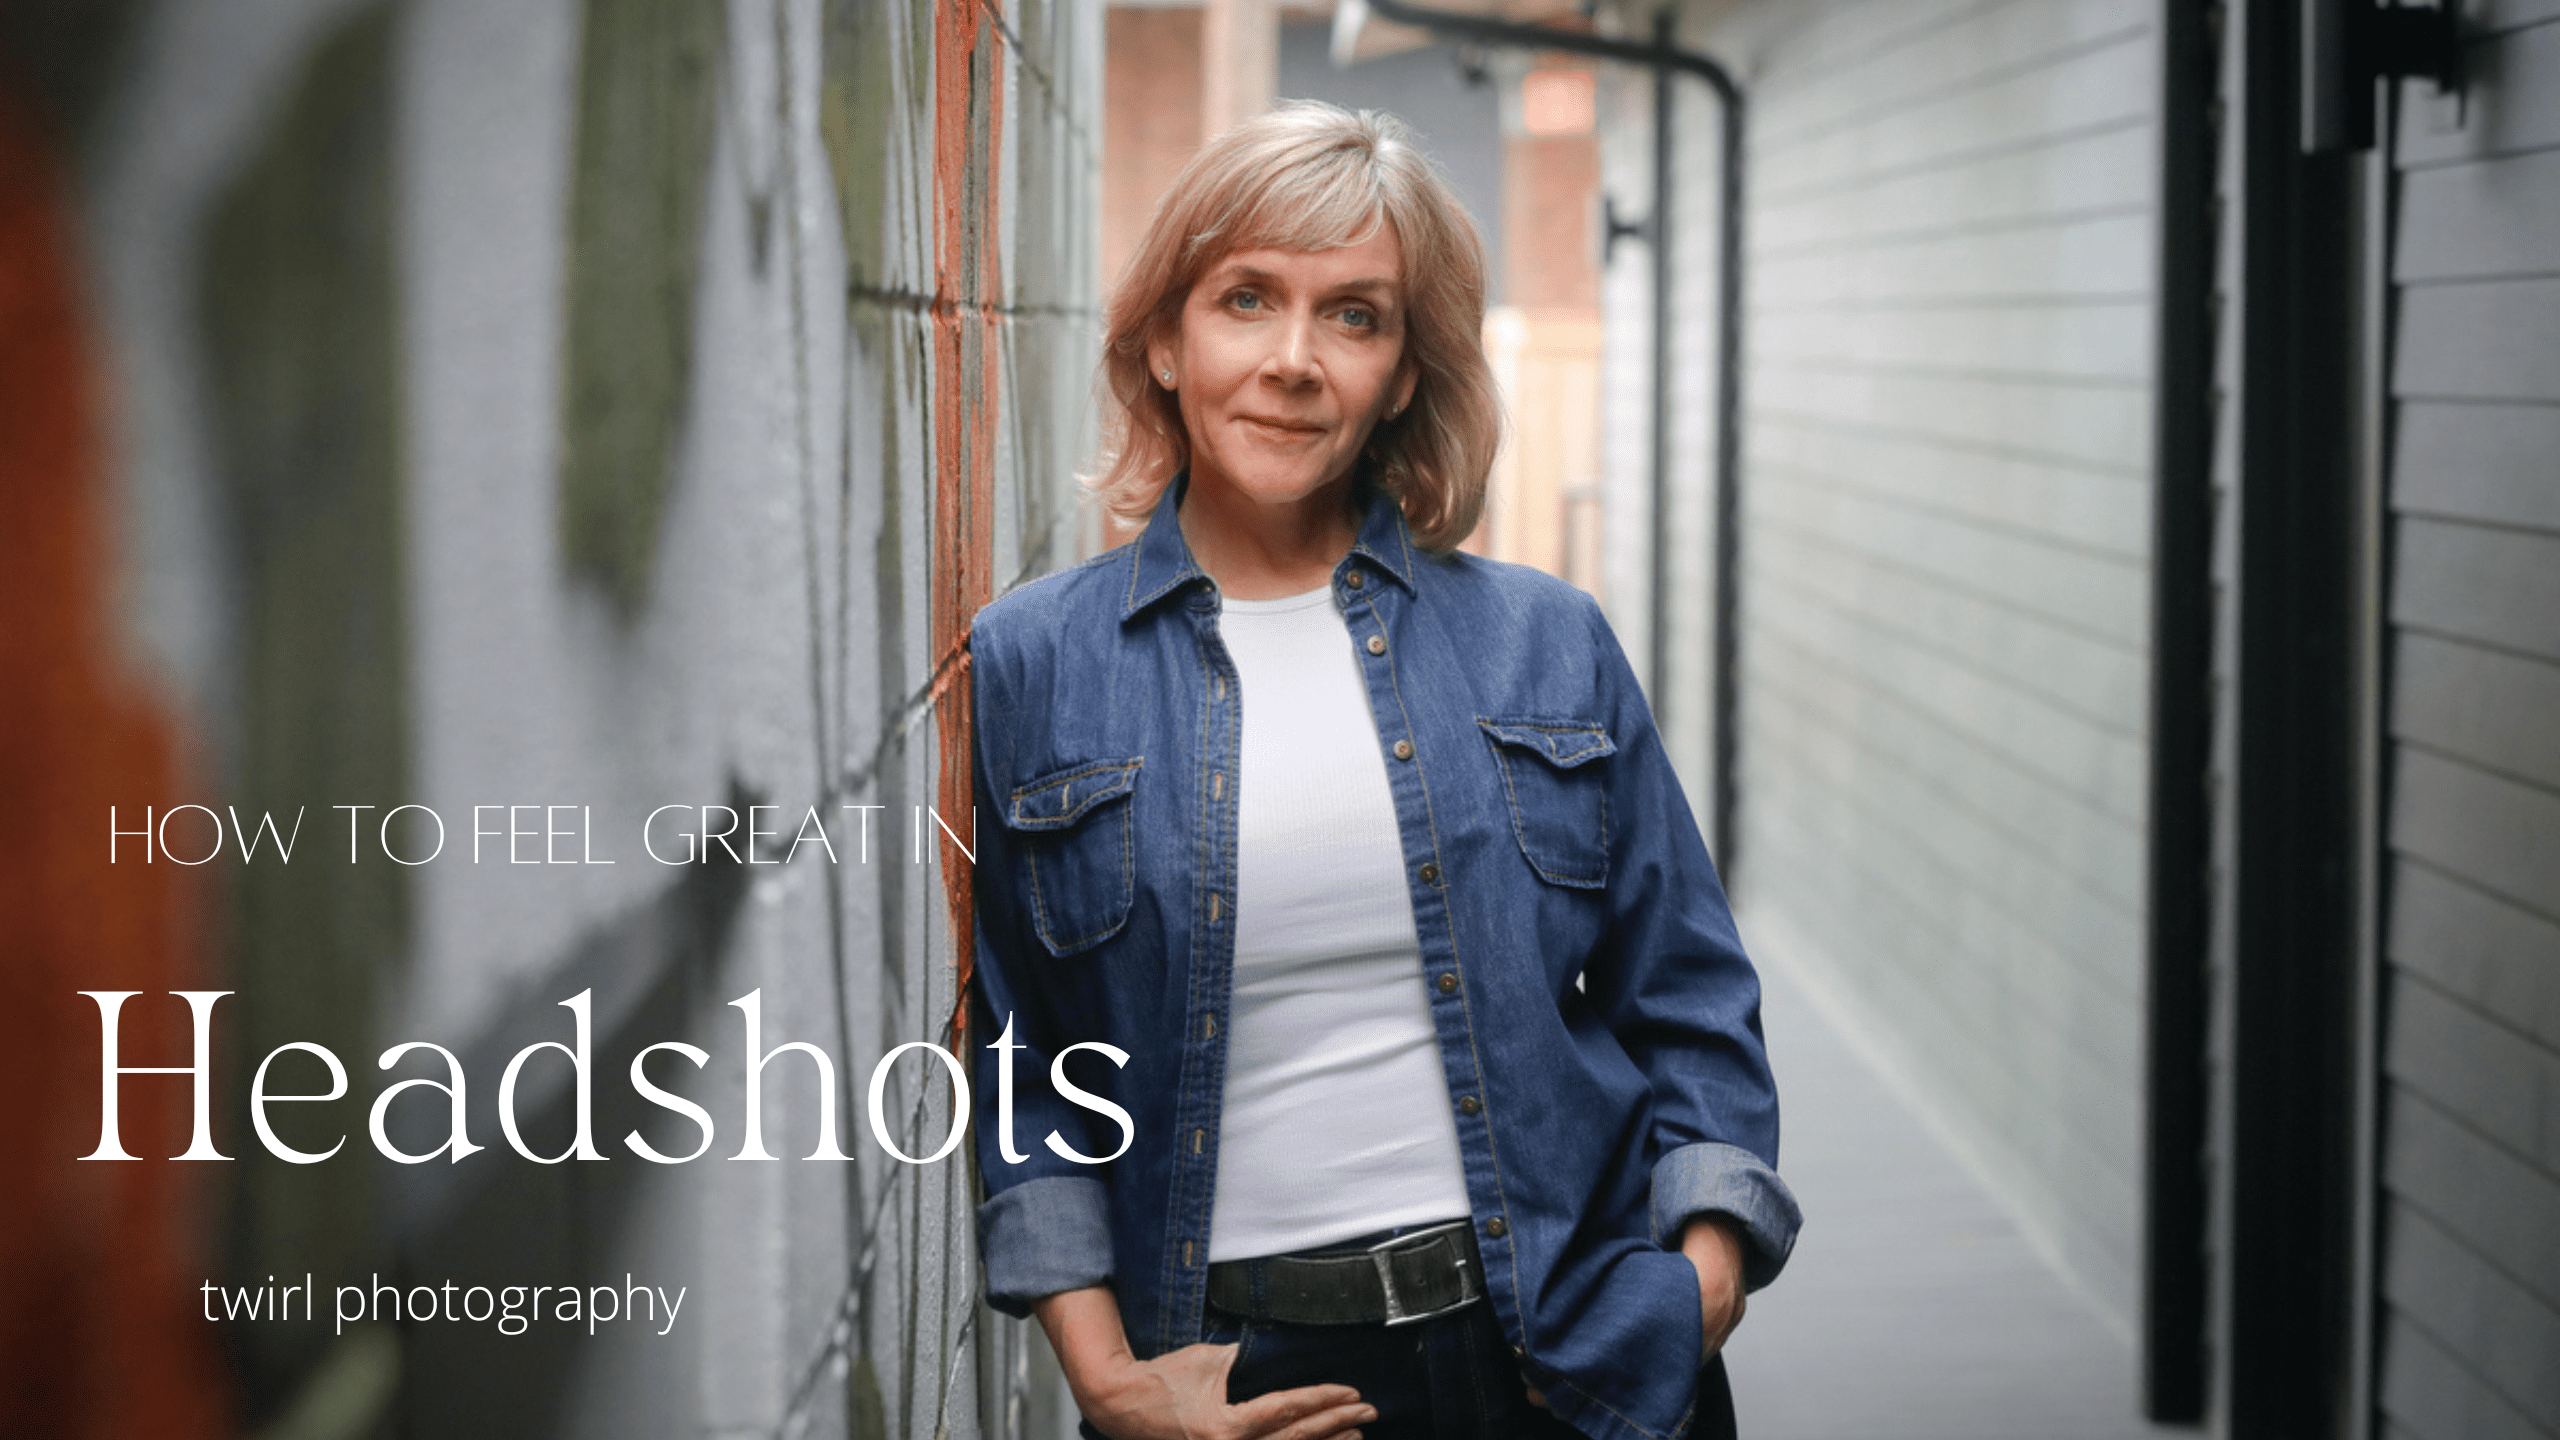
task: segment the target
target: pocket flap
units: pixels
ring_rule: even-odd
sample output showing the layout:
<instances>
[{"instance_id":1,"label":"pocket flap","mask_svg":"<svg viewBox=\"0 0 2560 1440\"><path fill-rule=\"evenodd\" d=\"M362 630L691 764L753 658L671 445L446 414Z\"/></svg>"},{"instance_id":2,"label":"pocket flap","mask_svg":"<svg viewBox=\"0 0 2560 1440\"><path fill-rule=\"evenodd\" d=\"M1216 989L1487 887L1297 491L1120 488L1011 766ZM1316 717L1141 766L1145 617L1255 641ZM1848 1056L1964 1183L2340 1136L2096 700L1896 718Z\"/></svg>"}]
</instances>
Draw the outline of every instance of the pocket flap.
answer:
<instances>
[{"instance_id":1,"label":"pocket flap","mask_svg":"<svg viewBox=\"0 0 2560 1440\"><path fill-rule=\"evenodd\" d=\"M1499 720L1479 718L1479 726L1496 742L1510 748L1532 752L1559 769L1571 769L1615 753L1616 747L1604 728L1595 722L1571 720Z\"/></svg>"},{"instance_id":2,"label":"pocket flap","mask_svg":"<svg viewBox=\"0 0 2560 1440\"><path fill-rule=\"evenodd\" d=\"M1008 828L1018 831L1058 830L1075 825L1097 806L1130 795L1144 760L1134 757L1128 760L1088 762L1029 781L1012 791L1002 819Z\"/></svg>"}]
</instances>

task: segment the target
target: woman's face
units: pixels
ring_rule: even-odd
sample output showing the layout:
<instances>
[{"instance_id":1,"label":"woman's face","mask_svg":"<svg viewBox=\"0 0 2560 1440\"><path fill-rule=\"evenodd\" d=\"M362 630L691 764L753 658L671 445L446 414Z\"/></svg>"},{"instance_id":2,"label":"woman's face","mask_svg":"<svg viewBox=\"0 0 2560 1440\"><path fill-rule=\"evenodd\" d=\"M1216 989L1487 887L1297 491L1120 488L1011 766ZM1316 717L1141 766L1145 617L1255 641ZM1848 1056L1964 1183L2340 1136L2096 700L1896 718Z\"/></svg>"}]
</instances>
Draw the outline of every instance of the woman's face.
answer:
<instances>
[{"instance_id":1,"label":"woman's face","mask_svg":"<svg viewBox=\"0 0 2560 1440\"><path fill-rule=\"evenodd\" d=\"M1187 295L1176 331L1149 346L1155 380L1175 390L1190 443L1192 481L1261 505L1288 506L1307 501L1346 479L1376 422L1411 399L1416 375L1404 362L1406 319L1400 242L1391 226L1382 224L1361 244L1310 252L1259 248L1230 255L1208 270Z\"/></svg>"}]
</instances>

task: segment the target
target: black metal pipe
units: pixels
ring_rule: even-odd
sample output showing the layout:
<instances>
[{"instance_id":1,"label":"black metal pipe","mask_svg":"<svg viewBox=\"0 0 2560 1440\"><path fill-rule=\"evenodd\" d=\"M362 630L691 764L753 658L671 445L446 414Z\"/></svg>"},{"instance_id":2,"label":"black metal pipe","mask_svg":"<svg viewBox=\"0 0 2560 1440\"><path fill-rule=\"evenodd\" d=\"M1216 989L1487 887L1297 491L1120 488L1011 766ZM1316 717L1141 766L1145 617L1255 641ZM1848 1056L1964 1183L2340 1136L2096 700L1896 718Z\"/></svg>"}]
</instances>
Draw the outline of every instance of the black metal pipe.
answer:
<instances>
[{"instance_id":1,"label":"black metal pipe","mask_svg":"<svg viewBox=\"0 0 2560 1440\"><path fill-rule=\"evenodd\" d=\"M2234 434L2228 687L2219 701L2231 714L2227 789L2230 970L2212 997L2229 1062L2218 1074L2218 1342L2214 1429L2253 1440L2320 1440L2353 1433L2360 1382L2350 1371L2361 1268L2356 1245L2358 1132L2377 1118L2358 1111L2358 905L2360 730L2371 696L2358 693L2362 508L2357 453L2361 274L2357 161L2344 151L2305 156L2300 149L2301 9L2293 4L2235 5L2230 73L2244 102L2231 111L2224 186L2233 199L2235 341L2226 369Z\"/></svg>"},{"instance_id":2,"label":"black metal pipe","mask_svg":"<svg viewBox=\"0 0 2560 1440\"><path fill-rule=\"evenodd\" d=\"M1741 403L1743 316L1745 106L1728 78L1717 91L1723 98L1717 337L1717 442L1714 507L1717 552L1712 609L1713 679L1712 839L1716 861L1731 884L1737 843L1739 690L1739 576L1741 513Z\"/></svg>"},{"instance_id":3,"label":"black metal pipe","mask_svg":"<svg viewBox=\"0 0 2560 1440\"><path fill-rule=\"evenodd\" d=\"M2161 0L2162 43L2153 470L2149 815L2146 876L2146 1104L2140 1357L2143 1413L2155 1423L2195 1425L2206 1417L2210 1371L2208 1042L2212 884L2213 597L2211 555L2214 511L2216 166L2220 136L2212 116L2221 62L2214 13L2184 0Z\"/></svg>"},{"instance_id":4,"label":"black metal pipe","mask_svg":"<svg viewBox=\"0 0 2560 1440\"><path fill-rule=\"evenodd\" d=\"M1701 52L1685 50L1667 44L1667 31L1658 30L1655 41L1641 42L1510 21L1393 0L1367 0L1367 9L1378 18L1469 43L1488 46L1573 53L1646 68L1666 68L1696 76L1712 86L1728 105L1741 103L1739 87L1719 61Z\"/></svg>"},{"instance_id":5,"label":"black metal pipe","mask_svg":"<svg viewBox=\"0 0 2560 1440\"><path fill-rule=\"evenodd\" d=\"M1713 484L1716 560L1711 607L1712 709L1710 841L1715 861L1731 884L1736 844L1735 739L1739 650L1737 561L1740 502L1740 364L1742 344L1744 95L1730 73L1714 57L1674 46L1671 12L1658 12L1651 42L1637 42L1467 14L1393 0L1366 0L1376 17L1471 44L1570 53L1646 68L1654 74L1654 183L1651 229L1654 320L1651 442L1653 531L1649 681L1657 708L1665 702L1668 676L1667 601L1669 503L1671 204L1674 178L1671 74L1688 74L1712 88L1723 110L1720 238L1715 348L1717 357L1716 450Z\"/></svg>"},{"instance_id":6,"label":"black metal pipe","mask_svg":"<svg viewBox=\"0 0 2560 1440\"><path fill-rule=\"evenodd\" d=\"M1670 201L1676 180L1673 172L1674 110L1673 75L1667 67L1652 68L1652 208L1649 227L1650 281L1654 311L1650 328L1650 415L1649 456L1652 521L1649 552L1648 680L1657 702L1667 702L1670 658L1667 609L1670 551L1668 522L1672 384L1671 301L1674 216ZM1655 16L1654 45L1657 52L1671 42L1673 19L1667 11Z\"/></svg>"}]
</instances>

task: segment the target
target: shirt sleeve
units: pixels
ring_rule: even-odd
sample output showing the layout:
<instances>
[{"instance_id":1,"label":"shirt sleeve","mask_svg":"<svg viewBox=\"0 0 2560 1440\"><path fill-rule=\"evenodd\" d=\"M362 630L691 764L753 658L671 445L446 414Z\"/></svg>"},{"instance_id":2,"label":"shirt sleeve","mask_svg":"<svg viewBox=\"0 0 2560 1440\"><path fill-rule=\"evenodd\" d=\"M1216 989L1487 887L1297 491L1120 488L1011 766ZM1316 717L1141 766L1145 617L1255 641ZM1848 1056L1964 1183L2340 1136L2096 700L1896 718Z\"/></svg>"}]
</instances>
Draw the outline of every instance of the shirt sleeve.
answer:
<instances>
[{"instance_id":1,"label":"shirt sleeve","mask_svg":"<svg viewBox=\"0 0 2560 1440\"><path fill-rule=\"evenodd\" d=\"M1741 945L1721 883L1632 669L1597 606L1585 599L1599 670L1595 683L1617 753L1611 757L1606 800L1609 931L1583 976L1586 994L1654 1092L1650 1221L1656 1243L1671 1248L1687 1220L1709 1214L1731 1217L1743 1232L1745 1288L1756 1289L1776 1278L1792 1249L1802 1218L1794 1196L1776 1171L1779 1131L1777 1099L1760 1023L1758 976Z\"/></svg>"},{"instance_id":2,"label":"shirt sleeve","mask_svg":"<svg viewBox=\"0 0 2560 1440\"><path fill-rule=\"evenodd\" d=\"M973 1129L985 1199L977 1209L977 1230L988 1303L1003 1313L1023 1317L1041 1296L1109 1282L1115 1270L1108 1210L1108 1163L1084 1163L1060 1154L1047 1140L1053 1133L1070 1149L1087 1156L1112 1154L1121 1137L1117 1128L1088 1109L1068 1104L1050 1085L1051 1061L1066 1044L1050 986L1060 967L1038 964L1040 943L1027 924L1016 888L1019 838L1008 829L990 780L990 750L999 761L1017 726L1009 717L1010 677L982 631L973 635L973 793L978 812L996 823L978 826L972 885L975 911L974 982L977 1000L972 1085L981 1107ZM1010 1086L1003 1084L1004 1055L996 1046L1010 1032ZM1003 1115L1005 1094L1011 1095L1009 1127Z\"/></svg>"}]
</instances>

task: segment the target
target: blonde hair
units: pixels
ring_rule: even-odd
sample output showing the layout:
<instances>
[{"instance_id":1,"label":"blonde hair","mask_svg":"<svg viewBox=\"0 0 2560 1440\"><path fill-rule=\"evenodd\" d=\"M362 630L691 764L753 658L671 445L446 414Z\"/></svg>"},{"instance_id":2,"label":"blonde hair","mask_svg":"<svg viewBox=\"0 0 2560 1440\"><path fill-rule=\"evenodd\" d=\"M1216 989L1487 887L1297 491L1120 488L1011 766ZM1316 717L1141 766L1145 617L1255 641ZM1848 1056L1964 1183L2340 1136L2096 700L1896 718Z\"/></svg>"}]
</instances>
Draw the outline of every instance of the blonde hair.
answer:
<instances>
[{"instance_id":1,"label":"blonde hair","mask_svg":"<svg viewBox=\"0 0 2560 1440\"><path fill-rule=\"evenodd\" d=\"M1400 416L1378 422L1357 465L1363 477L1397 502L1420 544L1434 551L1452 550L1473 530L1482 512L1487 474L1500 441L1501 404L1481 343L1487 269L1478 230L1437 168L1392 115L1295 101L1233 126L1199 150L1166 193L1107 303L1101 379L1104 441L1101 473L1087 484L1108 511L1129 524L1144 521L1169 481L1191 461L1177 396L1150 382L1147 346L1179 324L1180 311L1199 278L1230 254L1257 249L1316 251L1363 243L1381 222L1392 227L1402 250L1406 329L1404 359L1419 375L1412 399Z\"/></svg>"}]
</instances>

